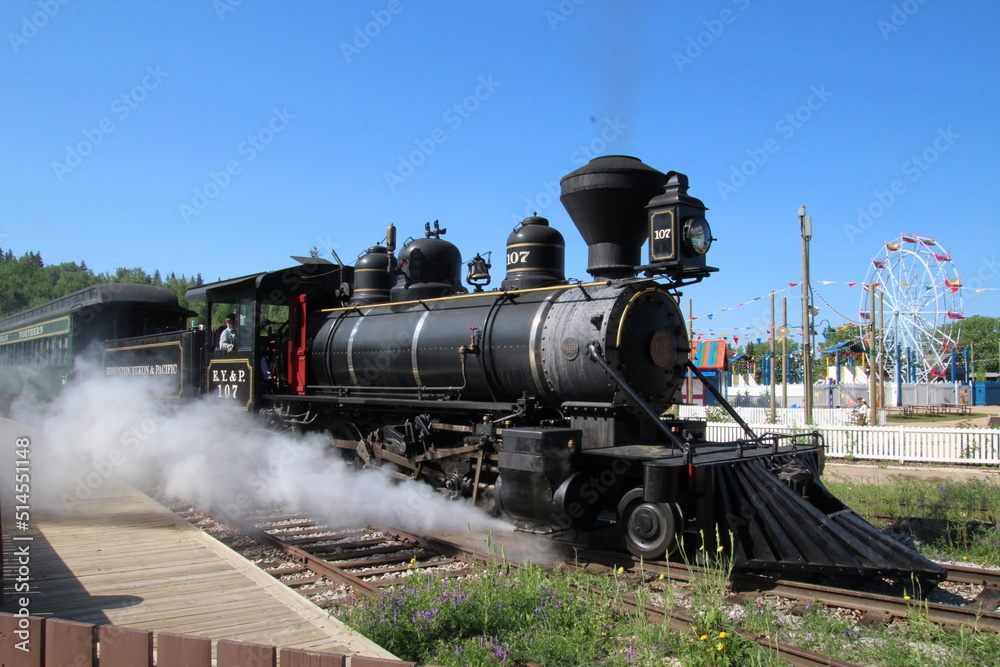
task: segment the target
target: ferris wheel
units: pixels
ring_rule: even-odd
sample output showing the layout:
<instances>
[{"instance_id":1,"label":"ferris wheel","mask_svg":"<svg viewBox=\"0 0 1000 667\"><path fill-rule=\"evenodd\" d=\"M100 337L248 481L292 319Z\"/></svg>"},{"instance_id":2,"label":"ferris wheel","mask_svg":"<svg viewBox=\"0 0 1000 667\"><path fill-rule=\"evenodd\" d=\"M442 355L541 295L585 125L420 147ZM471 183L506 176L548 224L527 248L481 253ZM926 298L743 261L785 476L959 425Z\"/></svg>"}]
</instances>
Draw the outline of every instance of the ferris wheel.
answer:
<instances>
[{"instance_id":1,"label":"ferris wheel","mask_svg":"<svg viewBox=\"0 0 1000 667\"><path fill-rule=\"evenodd\" d=\"M865 281L859 310L862 323L874 322L880 328L885 351L884 367L893 378L899 364L903 382L924 382L946 377L953 352L958 342L961 322L964 318L960 279L948 252L932 238L903 234L899 238L884 245L872 260ZM872 294L874 290L876 306L872 310Z\"/></svg>"}]
</instances>

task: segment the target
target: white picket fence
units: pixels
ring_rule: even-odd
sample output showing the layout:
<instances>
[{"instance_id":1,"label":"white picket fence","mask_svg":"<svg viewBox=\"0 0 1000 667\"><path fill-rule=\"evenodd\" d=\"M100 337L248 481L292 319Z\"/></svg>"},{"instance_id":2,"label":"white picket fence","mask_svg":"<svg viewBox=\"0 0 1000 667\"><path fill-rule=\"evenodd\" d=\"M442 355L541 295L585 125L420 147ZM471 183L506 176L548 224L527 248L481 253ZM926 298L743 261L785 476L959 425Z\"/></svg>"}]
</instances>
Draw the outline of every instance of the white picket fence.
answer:
<instances>
[{"instance_id":1,"label":"white picket fence","mask_svg":"<svg viewBox=\"0 0 1000 667\"><path fill-rule=\"evenodd\" d=\"M794 434L815 430L823 435L828 457L911 462L987 465L1000 465L1000 429L935 428L909 427L820 426L808 428L758 423L750 426L758 435L767 432L783 434ZM709 422L707 436L708 441L725 442L745 437L743 430L735 423Z\"/></svg>"},{"instance_id":2,"label":"white picket fence","mask_svg":"<svg viewBox=\"0 0 1000 667\"><path fill-rule=\"evenodd\" d=\"M813 408L813 423L819 426L850 426L855 425L859 414L855 409L843 408ZM770 423L770 409L762 407L737 407L735 409L742 419L748 423L763 424ZM800 408L776 408L776 424L792 426L804 426L804 410ZM684 419L706 419L706 406L694 405L678 405L678 417ZM877 424L883 427L886 423L886 410L879 408L877 412ZM715 411L721 411L725 409L720 406L711 408ZM862 412L867 419L869 409L865 408Z\"/></svg>"}]
</instances>

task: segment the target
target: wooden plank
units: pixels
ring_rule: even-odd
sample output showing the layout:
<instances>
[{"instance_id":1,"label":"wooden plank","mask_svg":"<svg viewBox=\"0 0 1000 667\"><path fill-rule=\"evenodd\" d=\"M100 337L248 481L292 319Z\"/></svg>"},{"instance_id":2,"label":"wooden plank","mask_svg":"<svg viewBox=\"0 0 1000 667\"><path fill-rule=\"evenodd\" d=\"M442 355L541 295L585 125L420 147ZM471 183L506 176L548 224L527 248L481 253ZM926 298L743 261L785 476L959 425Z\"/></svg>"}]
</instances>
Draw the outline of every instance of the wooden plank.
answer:
<instances>
[{"instance_id":1,"label":"wooden plank","mask_svg":"<svg viewBox=\"0 0 1000 667\"><path fill-rule=\"evenodd\" d=\"M72 665L76 667L95 667L97 655L96 651L95 625L53 619L45 619L45 655L46 665Z\"/></svg>"},{"instance_id":2,"label":"wooden plank","mask_svg":"<svg viewBox=\"0 0 1000 667\"><path fill-rule=\"evenodd\" d=\"M102 626L111 623L137 629L188 635L202 635L198 639L243 641L316 651L360 652L383 656L387 653L371 644L264 574L185 523L148 511L152 501L133 503L120 492L112 498L77 506L73 520L43 521L39 526L48 543L46 550L34 553L33 564L38 566L38 593L32 592L32 611ZM108 513L105 508L126 504L126 511ZM174 664L192 665L186 656ZM169 656L170 642L167 638L163 655Z\"/></svg>"},{"instance_id":3,"label":"wooden plank","mask_svg":"<svg viewBox=\"0 0 1000 667\"><path fill-rule=\"evenodd\" d=\"M212 667L212 639L166 632L162 632L157 635L156 667Z\"/></svg>"},{"instance_id":4,"label":"wooden plank","mask_svg":"<svg viewBox=\"0 0 1000 667\"><path fill-rule=\"evenodd\" d=\"M100 667L153 667L153 632L106 625L99 628L100 658Z\"/></svg>"},{"instance_id":5,"label":"wooden plank","mask_svg":"<svg viewBox=\"0 0 1000 667\"><path fill-rule=\"evenodd\" d=\"M390 659L361 656L352 656L351 661L351 667L415 667L416 663L412 662Z\"/></svg>"},{"instance_id":6,"label":"wooden plank","mask_svg":"<svg viewBox=\"0 0 1000 667\"><path fill-rule=\"evenodd\" d=\"M39 618L25 617L5 613L0 615L0 665L23 667L43 667L44 631L44 620Z\"/></svg>"},{"instance_id":7,"label":"wooden plank","mask_svg":"<svg viewBox=\"0 0 1000 667\"><path fill-rule=\"evenodd\" d=\"M37 596L55 599L64 594L79 594L81 583L85 586L91 596L113 595L118 597L133 591L141 591L144 595L148 592L156 593L175 592L173 598L200 591L209 592L236 588L246 590L252 590L259 587L245 577L231 572L218 572L218 564L216 564L217 573L210 575L192 575L190 579L182 575L176 579L162 579L158 577L146 579L132 579L123 576L120 584L115 586L112 582L102 583L92 581L92 577L85 575L75 580L76 586L70 586L69 579L59 587L49 588L45 582L41 583Z\"/></svg>"},{"instance_id":8,"label":"wooden plank","mask_svg":"<svg viewBox=\"0 0 1000 667\"><path fill-rule=\"evenodd\" d=\"M158 605L127 609L111 615L116 618L108 618L107 610L99 606L84 607L73 610L74 619L92 614L122 625L152 629L159 627L182 633L203 634L203 630L230 627L249 627L259 622L263 625L279 623L284 626L312 627L308 620L294 615L281 606L262 604L260 600L248 600L237 606L230 604L215 604L203 607L193 602L187 606L177 605L168 608Z\"/></svg>"},{"instance_id":9,"label":"wooden plank","mask_svg":"<svg viewBox=\"0 0 1000 667\"><path fill-rule=\"evenodd\" d=\"M298 649L282 648L280 651L280 663L281 667L344 667L345 663L345 656L337 654L317 652Z\"/></svg>"},{"instance_id":10,"label":"wooden plank","mask_svg":"<svg viewBox=\"0 0 1000 667\"><path fill-rule=\"evenodd\" d=\"M217 667L276 667L277 652L275 647L261 644L254 644L228 640L220 640L217 644Z\"/></svg>"}]
</instances>

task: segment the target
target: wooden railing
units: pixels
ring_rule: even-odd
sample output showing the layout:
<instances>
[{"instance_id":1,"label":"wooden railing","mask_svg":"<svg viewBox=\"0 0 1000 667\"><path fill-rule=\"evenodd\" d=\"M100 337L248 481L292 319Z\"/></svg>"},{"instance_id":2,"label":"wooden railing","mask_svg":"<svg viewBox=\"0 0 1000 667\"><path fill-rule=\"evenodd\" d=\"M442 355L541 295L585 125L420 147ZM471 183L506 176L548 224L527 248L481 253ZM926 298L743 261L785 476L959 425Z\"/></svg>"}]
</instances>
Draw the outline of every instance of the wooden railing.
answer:
<instances>
[{"instance_id":1,"label":"wooden railing","mask_svg":"<svg viewBox=\"0 0 1000 667\"><path fill-rule=\"evenodd\" d=\"M10 667L212 667L212 639L164 632L156 634L156 653L154 662L154 632L107 625L98 626L49 618L0 614L0 665ZM216 657L214 667L413 667L416 663L390 659L335 654L218 639L215 643Z\"/></svg>"}]
</instances>

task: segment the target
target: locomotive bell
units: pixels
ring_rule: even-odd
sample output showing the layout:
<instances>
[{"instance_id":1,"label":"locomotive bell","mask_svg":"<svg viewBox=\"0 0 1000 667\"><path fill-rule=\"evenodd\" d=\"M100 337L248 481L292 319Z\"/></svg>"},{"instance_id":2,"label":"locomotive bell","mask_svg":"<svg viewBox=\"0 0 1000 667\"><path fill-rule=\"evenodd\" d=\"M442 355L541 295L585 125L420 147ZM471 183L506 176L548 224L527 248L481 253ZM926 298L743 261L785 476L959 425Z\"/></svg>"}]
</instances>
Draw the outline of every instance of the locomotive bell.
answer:
<instances>
[{"instance_id":1,"label":"locomotive bell","mask_svg":"<svg viewBox=\"0 0 1000 667\"><path fill-rule=\"evenodd\" d=\"M549 226L549 221L544 217L532 216L524 219L508 236L506 248L506 275L500 287L505 290L527 289L565 283L565 242L561 232Z\"/></svg>"},{"instance_id":2,"label":"locomotive bell","mask_svg":"<svg viewBox=\"0 0 1000 667\"><path fill-rule=\"evenodd\" d=\"M588 245L588 270L597 280L633 277L640 262L641 248L648 235L645 208L651 198L662 192L666 175L631 156L604 156L593 159L586 165L561 179L561 201Z\"/></svg>"},{"instance_id":3,"label":"locomotive bell","mask_svg":"<svg viewBox=\"0 0 1000 667\"><path fill-rule=\"evenodd\" d=\"M482 288L491 282L491 277L489 270L493 265L477 253L473 260L467 263L469 270L466 277L467 283L474 286L477 292L482 291Z\"/></svg>"},{"instance_id":4,"label":"locomotive bell","mask_svg":"<svg viewBox=\"0 0 1000 667\"><path fill-rule=\"evenodd\" d=\"M704 216L707 209L701 200L688 195L688 177L684 174L672 171L667 174L666 186L660 194L650 200L647 206L649 238L649 268L678 277L683 275L717 270L706 266L705 256L714 240L710 227Z\"/></svg>"}]
</instances>

